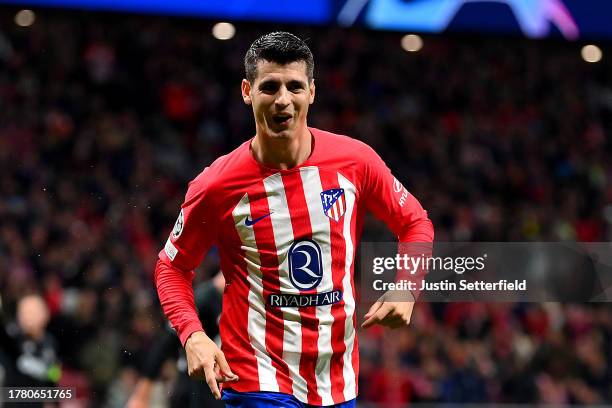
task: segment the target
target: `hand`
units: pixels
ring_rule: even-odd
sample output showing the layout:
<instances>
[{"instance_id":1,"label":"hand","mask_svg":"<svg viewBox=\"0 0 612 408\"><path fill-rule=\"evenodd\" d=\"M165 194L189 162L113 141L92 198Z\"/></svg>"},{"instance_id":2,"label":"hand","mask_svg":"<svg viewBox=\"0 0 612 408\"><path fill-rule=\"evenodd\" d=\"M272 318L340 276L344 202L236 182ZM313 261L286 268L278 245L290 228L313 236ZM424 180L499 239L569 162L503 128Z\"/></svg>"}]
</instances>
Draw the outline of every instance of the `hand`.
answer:
<instances>
[{"instance_id":1,"label":"hand","mask_svg":"<svg viewBox=\"0 0 612 408\"><path fill-rule=\"evenodd\" d=\"M188 339L185 344L188 366L188 374L192 378L205 380L215 398L220 400L221 396L218 384L224 382L236 382L239 378L231 370L225 358L224 354L212 340L202 331L196 331Z\"/></svg>"},{"instance_id":2,"label":"hand","mask_svg":"<svg viewBox=\"0 0 612 408\"><path fill-rule=\"evenodd\" d=\"M391 296L387 293L386 293L377 300L370 308L364 317L366 319L361 327L364 328L369 328L375 324L379 324L393 329L408 325L410 322L412 313L414 306L414 301L391 301L386 299ZM414 299L411 294L409 298Z\"/></svg>"}]
</instances>

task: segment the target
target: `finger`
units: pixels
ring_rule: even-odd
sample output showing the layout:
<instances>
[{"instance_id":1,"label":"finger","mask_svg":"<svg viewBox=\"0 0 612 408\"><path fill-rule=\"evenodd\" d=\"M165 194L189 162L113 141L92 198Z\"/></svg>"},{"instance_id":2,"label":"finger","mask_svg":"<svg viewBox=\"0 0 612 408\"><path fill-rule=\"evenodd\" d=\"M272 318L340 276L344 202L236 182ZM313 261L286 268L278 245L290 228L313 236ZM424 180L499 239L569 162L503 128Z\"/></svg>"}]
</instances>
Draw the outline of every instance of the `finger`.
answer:
<instances>
[{"instance_id":1,"label":"finger","mask_svg":"<svg viewBox=\"0 0 612 408\"><path fill-rule=\"evenodd\" d=\"M372 315L363 322L361 327L364 328L368 328L372 326L380 321L380 317L376 313Z\"/></svg>"},{"instance_id":2,"label":"finger","mask_svg":"<svg viewBox=\"0 0 612 408\"><path fill-rule=\"evenodd\" d=\"M213 395L216 399L220 399L221 398L221 394L217 383L216 378L213 367L209 367L207 368L206 369L206 381Z\"/></svg>"},{"instance_id":3,"label":"finger","mask_svg":"<svg viewBox=\"0 0 612 408\"><path fill-rule=\"evenodd\" d=\"M367 319L374 313L382 306L384 302L379 300L380 301L377 301L373 304L365 315L364 317Z\"/></svg>"},{"instance_id":4,"label":"finger","mask_svg":"<svg viewBox=\"0 0 612 408\"><path fill-rule=\"evenodd\" d=\"M214 367L215 377L215 378L218 383L223 381L225 377L221 372L221 371L218 364L215 363Z\"/></svg>"},{"instance_id":5,"label":"finger","mask_svg":"<svg viewBox=\"0 0 612 408\"><path fill-rule=\"evenodd\" d=\"M234 377L227 377L221 374L216 374L215 377L216 382L219 383L225 383L234 382L238 381L238 378Z\"/></svg>"},{"instance_id":6,"label":"finger","mask_svg":"<svg viewBox=\"0 0 612 408\"><path fill-rule=\"evenodd\" d=\"M231 370L227 361L225 358L224 353L220 352L217 356L216 360L219 367L221 371L228 380L229 381L236 381L238 380L238 376L234 374Z\"/></svg>"},{"instance_id":7,"label":"finger","mask_svg":"<svg viewBox=\"0 0 612 408\"><path fill-rule=\"evenodd\" d=\"M366 328L370 327L375 324L380 322L389 312L391 310L391 306L383 305L372 315L364 321L363 325L362 323L362 328Z\"/></svg>"},{"instance_id":8,"label":"finger","mask_svg":"<svg viewBox=\"0 0 612 408\"><path fill-rule=\"evenodd\" d=\"M235 382L239 380L238 376L230 377L223 374L218 365L215 365L215 378L217 382L218 383L222 383Z\"/></svg>"},{"instance_id":9,"label":"finger","mask_svg":"<svg viewBox=\"0 0 612 408\"><path fill-rule=\"evenodd\" d=\"M384 318L388 316L393 309L393 305L387 303L380 307L374 314L374 316L377 316L379 321L383 320Z\"/></svg>"},{"instance_id":10,"label":"finger","mask_svg":"<svg viewBox=\"0 0 612 408\"><path fill-rule=\"evenodd\" d=\"M216 378L217 383L231 383L236 382L240 379L236 377L232 377L232 378L221 375Z\"/></svg>"},{"instance_id":11,"label":"finger","mask_svg":"<svg viewBox=\"0 0 612 408\"><path fill-rule=\"evenodd\" d=\"M361 326L363 328L368 328L375 324L377 321L377 320L376 316L372 315L363 322Z\"/></svg>"}]
</instances>

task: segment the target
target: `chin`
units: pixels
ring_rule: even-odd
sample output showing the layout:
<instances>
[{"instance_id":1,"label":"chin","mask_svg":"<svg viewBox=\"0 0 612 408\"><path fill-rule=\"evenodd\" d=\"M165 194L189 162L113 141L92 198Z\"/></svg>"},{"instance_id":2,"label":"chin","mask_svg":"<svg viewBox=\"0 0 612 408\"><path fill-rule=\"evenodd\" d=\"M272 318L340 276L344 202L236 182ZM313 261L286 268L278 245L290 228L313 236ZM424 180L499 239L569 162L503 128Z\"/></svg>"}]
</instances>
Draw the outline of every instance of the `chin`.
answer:
<instances>
[{"instance_id":1,"label":"chin","mask_svg":"<svg viewBox=\"0 0 612 408\"><path fill-rule=\"evenodd\" d=\"M293 137L294 133L293 129L285 129L276 131L274 130L270 130L269 134L271 138L276 139L290 139Z\"/></svg>"}]
</instances>

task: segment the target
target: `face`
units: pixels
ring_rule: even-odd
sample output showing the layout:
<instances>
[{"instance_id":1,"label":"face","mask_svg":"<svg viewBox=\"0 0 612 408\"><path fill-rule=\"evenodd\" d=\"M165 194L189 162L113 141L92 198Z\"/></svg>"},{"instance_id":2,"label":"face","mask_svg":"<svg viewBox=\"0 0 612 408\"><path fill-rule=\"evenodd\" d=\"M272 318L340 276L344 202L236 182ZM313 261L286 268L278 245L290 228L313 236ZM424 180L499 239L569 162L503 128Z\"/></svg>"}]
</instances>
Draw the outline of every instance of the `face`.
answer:
<instances>
[{"instance_id":1,"label":"face","mask_svg":"<svg viewBox=\"0 0 612 408\"><path fill-rule=\"evenodd\" d=\"M17 318L19 325L24 332L35 337L41 334L44 330L47 324L49 316L47 307L44 302L40 297L33 295L27 296L19 301L17 311Z\"/></svg>"},{"instance_id":2,"label":"face","mask_svg":"<svg viewBox=\"0 0 612 408\"><path fill-rule=\"evenodd\" d=\"M242 95L245 103L252 106L257 128L257 132L263 136L273 138L293 138L296 134L296 130L305 129L308 109L310 104L314 103L315 90L314 81L309 81L306 71L306 62L300 61L282 65L274 62L264 61L259 61L257 67L257 78L251 83L245 78L242 82Z\"/></svg>"}]
</instances>

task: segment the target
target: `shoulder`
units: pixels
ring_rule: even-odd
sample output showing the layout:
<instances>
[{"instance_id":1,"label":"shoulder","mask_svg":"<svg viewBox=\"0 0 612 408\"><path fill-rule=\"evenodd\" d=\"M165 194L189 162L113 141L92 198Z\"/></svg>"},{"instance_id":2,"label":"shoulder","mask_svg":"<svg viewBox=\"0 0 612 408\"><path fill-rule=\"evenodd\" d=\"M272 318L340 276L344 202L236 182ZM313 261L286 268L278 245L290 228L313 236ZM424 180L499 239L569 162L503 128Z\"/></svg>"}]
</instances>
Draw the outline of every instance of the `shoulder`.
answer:
<instances>
[{"instance_id":1,"label":"shoulder","mask_svg":"<svg viewBox=\"0 0 612 408\"><path fill-rule=\"evenodd\" d=\"M358 163L366 163L373 159L377 159L379 157L372 147L360 140L351 137L347 135L338 134L314 128L309 128L315 137L315 141L318 145L317 147L326 155L334 156L334 158L345 158L350 161Z\"/></svg>"},{"instance_id":2,"label":"shoulder","mask_svg":"<svg viewBox=\"0 0 612 408\"><path fill-rule=\"evenodd\" d=\"M189 188L198 191L208 191L224 183L228 177L236 175L239 170L244 170L246 164L248 160L248 143L251 141L246 141L231 152L225 155L218 157L215 161L205 168L193 179L189 182Z\"/></svg>"}]
</instances>

